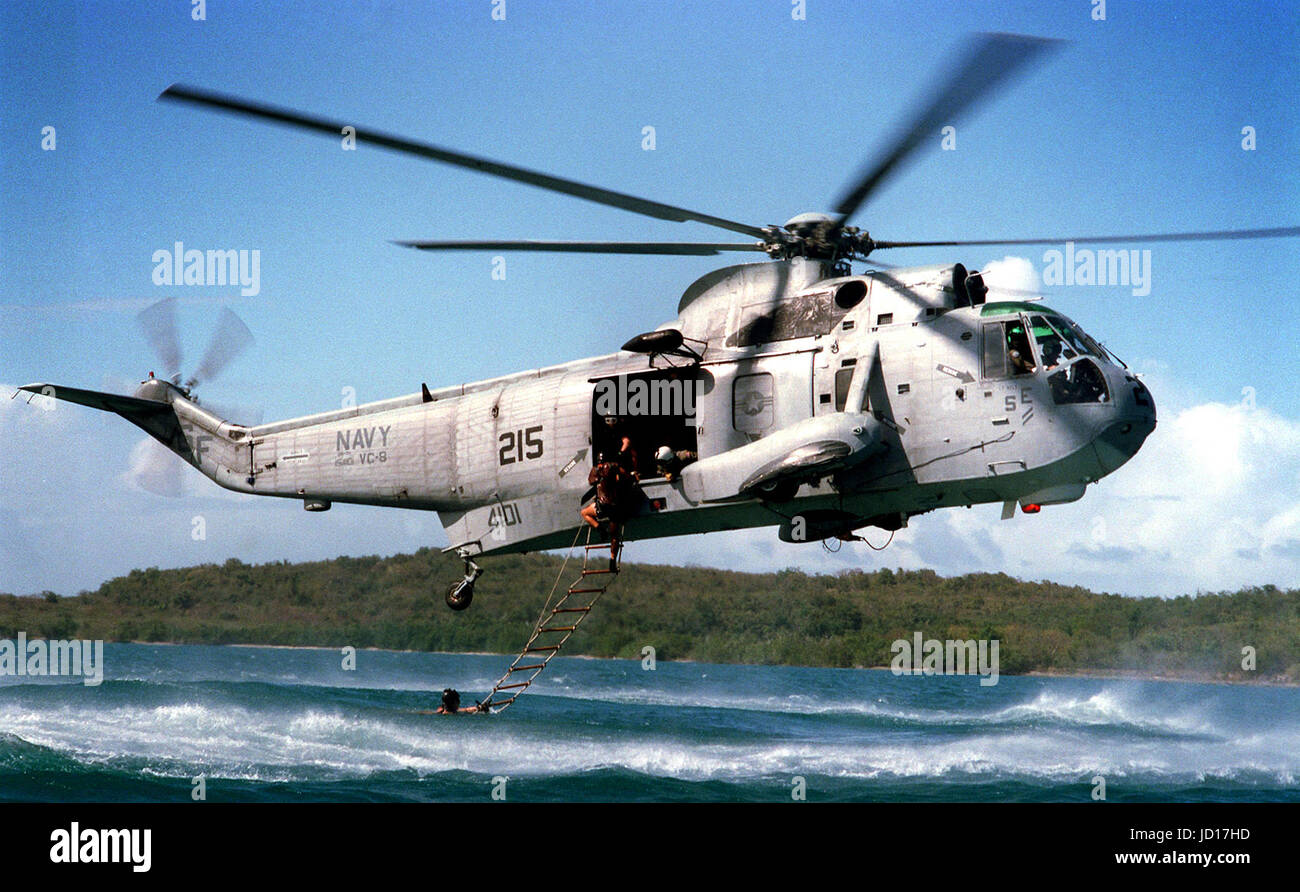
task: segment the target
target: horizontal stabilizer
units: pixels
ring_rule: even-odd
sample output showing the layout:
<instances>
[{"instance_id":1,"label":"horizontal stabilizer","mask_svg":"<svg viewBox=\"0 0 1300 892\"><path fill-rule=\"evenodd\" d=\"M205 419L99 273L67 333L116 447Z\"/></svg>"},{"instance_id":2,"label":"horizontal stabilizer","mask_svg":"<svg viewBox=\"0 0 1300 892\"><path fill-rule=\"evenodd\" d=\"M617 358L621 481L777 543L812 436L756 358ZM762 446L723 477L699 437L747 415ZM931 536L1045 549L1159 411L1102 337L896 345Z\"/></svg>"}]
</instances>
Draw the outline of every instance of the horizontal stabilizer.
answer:
<instances>
[{"instance_id":1,"label":"horizontal stabilizer","mask_svg":"<svg viewBox=\"0 0 1300 892\"><path fill-rule=\"evenodd\" d=\"M49 397L119 414L129 418L133 416L141 417L171 412L171 406L167 402L41 383L20 386L19 390Z\"/></svg>"}]
</instances>

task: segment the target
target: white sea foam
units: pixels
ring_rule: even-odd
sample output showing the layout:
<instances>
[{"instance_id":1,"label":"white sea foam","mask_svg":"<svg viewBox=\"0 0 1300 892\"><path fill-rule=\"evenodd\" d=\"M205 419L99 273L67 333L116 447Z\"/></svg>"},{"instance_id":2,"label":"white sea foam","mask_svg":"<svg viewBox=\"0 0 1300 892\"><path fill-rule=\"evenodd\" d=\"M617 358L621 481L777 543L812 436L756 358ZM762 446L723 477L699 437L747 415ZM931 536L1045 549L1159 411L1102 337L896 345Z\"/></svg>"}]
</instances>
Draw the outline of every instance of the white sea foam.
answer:
<instances>
[{"instance_id":1,"label":"white sea foam","mask_svg":"<svg viewBox=\"0 0 1300 892\"><path fill-rule=\"evenodd\" d=\"M982 726L1048 724L1087 726L1107 725L1174 734L1214 734L1214 723L1198 710L1171 711L1149 701L1141 701L1117 689L1107 688L1085 696L1043 690L1032 699L990 710L925 709L899 705L879 696L853 700L842 696L820 698L802 694L754 696L631 687L582 689L538 684L531 695L575 698L600 702L679 708L699 707L714 710L747 710L791 714L867 716L909 724L948 726L969 724Z\"/></svg>"},{"instance_id":2,"label":"white sea foam","mask_svg":"<svg viewBox=\"0 0 1300 892\"><path fill-rule=\"evenodd\" d=\"M89 763L125 764L150 775L186 777L201 771L209 776L268 781L358 778L385 771L409 770L423 776L454 770L519 777L568 775L608 767L688 780L735 780L817 775L848 778L1031 778L1082 783L1095 774L1186 782L1206 777L1247 778L1260 775L1290 786L1300 772L1300 736L1294 728L1237 736L1154 739L1131 734L1096 737L1093 725L1134 723L1121 695L1102 693L1074 699L1044 692L1032 701L991 713L988 729L971 729L957 737L918 738L913 730L903 739L889 729L864 731L860 739L834 740L766 738L713 742L696 733L645 731L611 733L598 727L553 729L545 724L489 719L433 720L422 717L355 712L316 706L264 709L192 702L163 706L59 707L37 710L0 703L0 727L27 741ZM1025 717L1057 719L1063 712L1073 724L1039 727L1019 724ZM1181 727L1201 727L1195 715L1163 720Z\"/></svg>"},{"instance_id":3,"label":"white sea foam","mask_svg":"<svg viewBox=\"0 0 1300 892\"><path fill-rule=\"evenodd\" d=\"M457 770L480 776L565 777L605 767L685 780L788 782L793 775L875 780L1011 780L1087 785L1094 775L1180 785L1215 779L1293 788L1300 773L1300 718L1292 692L1056 679L1005 679L995 688L978 688L974 679L896 679L886 673L720 667L662 663L658 672L642 672L638 662L575 661L554 665L513 711L497 718L436 719L383 708L424 699L391 691L438 691L448 683L465 692L485 692L507 662L501 658L360 653L365 671L339 673L331 653L230 648L202 652L123 650L133 682L108 682L93 696L57 688L7 688L0 692L0 730L85 764L105 764L144 776L188 779L192 775L273 782L364 779L376 773L402 771L424 777ZM328 689L376 690L374 697Z\"/></svg>"}]
</instances>

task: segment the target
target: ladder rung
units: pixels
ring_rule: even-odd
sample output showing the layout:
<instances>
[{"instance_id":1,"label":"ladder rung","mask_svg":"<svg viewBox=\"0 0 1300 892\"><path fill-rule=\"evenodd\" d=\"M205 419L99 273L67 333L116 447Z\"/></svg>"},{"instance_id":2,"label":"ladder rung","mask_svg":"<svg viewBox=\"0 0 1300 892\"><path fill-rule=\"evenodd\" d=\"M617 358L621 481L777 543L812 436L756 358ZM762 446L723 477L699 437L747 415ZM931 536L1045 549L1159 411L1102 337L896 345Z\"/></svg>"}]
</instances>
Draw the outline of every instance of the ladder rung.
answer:
<instances>
[{"instance_id":1,"label":"ladder rung","mask_svg":"<svg viewBox=\"0 0 1300 892\"><path fill-rule=\"evenodd\" d=\"M587 564L603 564L602 560L590 560L585 553L579 579L575 581L555 606L550 609L550 617L567 613L578 614L569 625L549 626L540 621L516 661L520 661L526 654L547 654L542 662L510 666L480 707L486 711L498 711L512 704L531 684L577 628L583 617L593 609L596 600L614 581L613 576L619 573L618 559L622 548L611 542L584 545L585 552L604 550L609 552L608 569L589 568ZM599 587L581 587L584 579L597 575L608 575L612 577ZM534 645L535 641L543 634L563 634L557 645ZM567 599L576 595L593 595L588 601L586 606L562 606ZM504 683L513 673L534 672L524 681ZM498 700L492 699L503 690L516 691L511 696ZM590 544L591 530L588 534Z\"/></svg>"}]
</instances>

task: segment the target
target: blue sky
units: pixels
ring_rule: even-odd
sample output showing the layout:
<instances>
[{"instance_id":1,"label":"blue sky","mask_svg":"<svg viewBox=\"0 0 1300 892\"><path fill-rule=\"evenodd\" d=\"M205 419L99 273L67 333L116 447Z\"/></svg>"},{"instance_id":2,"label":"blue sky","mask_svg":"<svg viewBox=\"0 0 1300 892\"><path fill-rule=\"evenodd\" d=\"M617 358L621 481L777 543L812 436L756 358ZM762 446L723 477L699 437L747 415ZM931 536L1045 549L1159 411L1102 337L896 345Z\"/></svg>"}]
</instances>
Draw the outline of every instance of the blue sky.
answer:
<instances>
[{"instance_id":1,"label":"blue sky","mask_svg":"<svg viewBox=\"0 0 1300 892\"><path fill-rule=\"evenodd\" d=\"M957 150L924 152L853 218L880 239L1074 235L1295 225L1300 220L1297 4L1108 2L1105 21L1093 21L1091 1L885 4L808 0L802 22L788 1L594 4L506 0L506 21L494 21L492 1L287 5L211 2L198 22L188 2L0 5L4 129L0 134L0 382L125 388L156 365L133 320L139 307L177 296L191 369L223 304L235 309L259 340L204 396L261 407L269 420L338 406L346 387L364 401L612 351L628 337L672 319L682 289L729 259L507 255L506 280L493 280L489 254L428 255L391 246L391 238L730 239L717 229L650 219L462 171L156 102L160 90L176 80L312 111L759 225L828 207L977 31L1009 31L1066 39L1065 47L957 125ZM628 558L751 567L933 566L946 574L987 569L1141 595L1300 582L1300 375L1296 374L1300 240L1149 245L1152 293L1137 298L1125 287L1048 288L1048 299L1148 377L1162 424L1141 454L1078 503L999 523L996 506L921 516L882 554L851 546L835 556L775 542L774 530L638 545ZM0 591L81 590L140 565L180 566L234 556L250 562L406 551L446 542L433 515L350 506L311 516L292 503L231 496L196 476L185 499L160 499L123 479L141 436L126 422L73 406L48 413L5 399L0 410ZM233 288L154 286L152 252L173 245L260 250L261 294L241 298ZM1043 248L892 251L889 262L1043 267ZM44 126L55 126L56 150L40 150ZM1242 127L1255 127L1257 149L1242 150ZM207 539L192 539L193 517L205 517ZM641 149L644 126L655 127L655 150Z\"/></svg>"}]
</instances>

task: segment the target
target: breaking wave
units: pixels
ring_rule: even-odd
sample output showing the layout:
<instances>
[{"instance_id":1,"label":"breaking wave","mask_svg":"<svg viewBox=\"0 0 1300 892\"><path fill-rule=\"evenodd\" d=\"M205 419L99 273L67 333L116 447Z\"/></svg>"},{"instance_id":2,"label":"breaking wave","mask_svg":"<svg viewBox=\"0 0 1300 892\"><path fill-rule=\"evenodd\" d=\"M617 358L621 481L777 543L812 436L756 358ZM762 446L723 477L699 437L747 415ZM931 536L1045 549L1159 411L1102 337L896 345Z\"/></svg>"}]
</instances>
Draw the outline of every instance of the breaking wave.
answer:
<instances>
[{"instance_id":1,"label":"breaking wave","mask_svg":"<svg viewBox=\"0 0 1300 892\"><path fill-rule=\"evenodd\" d=\"M404 675L397 659L392 687L291 682L284 671L259 674L223 668L224 654L206 654L196 682L169 672L134 672L100 686L33 684L0 686L0 798L63 798L76 788L163 799L199 773L239 794L276 798L465 798L497 774L538 782L541 797L619 798L620 793L750 798L797 775L816 778L845 799L881 795L968 798L974 785L1007 785L1018 794L1060 798L1098 774L1156 796L1194 789L1228 799L1241 796L1300 798L1300 692L1290 689L1003 677L997 686L981 688L975 679L910 680L884 672L663 664L652 674L616 661L574 661L502 716L446 719L425 714L446 677L467 691L489 685L501 658L441 656L438 681L428 675L428 655L387 655L413 664ZM669 782L707 783L673 793Z\"/></svg>"}]
</instances>

